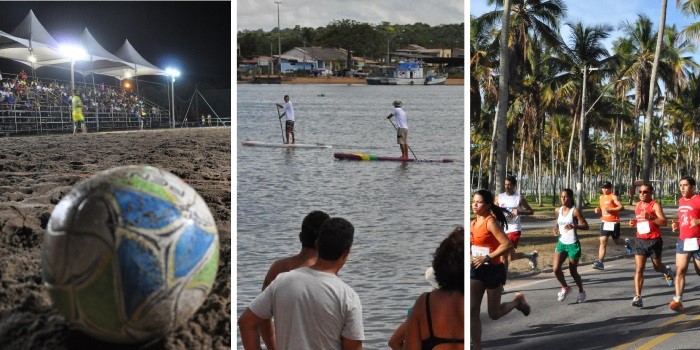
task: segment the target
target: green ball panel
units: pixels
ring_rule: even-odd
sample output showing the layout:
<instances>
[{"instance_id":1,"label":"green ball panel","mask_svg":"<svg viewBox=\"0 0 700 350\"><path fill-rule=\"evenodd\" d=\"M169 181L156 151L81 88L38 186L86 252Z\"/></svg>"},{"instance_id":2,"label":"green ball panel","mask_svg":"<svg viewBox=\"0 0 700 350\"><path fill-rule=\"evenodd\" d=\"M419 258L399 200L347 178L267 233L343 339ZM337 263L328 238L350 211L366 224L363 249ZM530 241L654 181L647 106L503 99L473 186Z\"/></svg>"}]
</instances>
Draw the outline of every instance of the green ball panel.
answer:
<instances>
[{"instance_id":1,"label":"green ball panel","mask_svg":"<svg viewBox=\"0 0 700 350\"><path fill-rule=\"evenodd\" d=\"M217 239L213 247L213 251L208 260L198 273L193 276L189 283L187 283L187 288L188 288L200 285L206 285L207 289L210 289L213 284L215 280L218 267L219 257L219 243Z\"/></svg>"},{"instance_id":2,"label":"green ball panel","mask_svg":"<svg viewBox=\"0 0 700 350\"><path fill-rule=\"evenodd\" d=\"M71 301L72 299L70 291L66 289L48 286L48 291L49 295L59 312L68 322L72 322L75 318Z\"/></svg>"},{"instance_id":3,"label":"green ball panel","mask_svg":"<svg viewBox=\"0 0 700 350\"><path fill-rule=\"evenodd\" d=\"M117 302L117 297L115 294L115 279L112 267L112 261L110 257L105 257L100 267L96 273L93 279L76 291L78 303L82 315L86 318L85 322L93 326L104 330L110 333L120 333L122 326L121 316Z\"/></svg>"}]
</instances>

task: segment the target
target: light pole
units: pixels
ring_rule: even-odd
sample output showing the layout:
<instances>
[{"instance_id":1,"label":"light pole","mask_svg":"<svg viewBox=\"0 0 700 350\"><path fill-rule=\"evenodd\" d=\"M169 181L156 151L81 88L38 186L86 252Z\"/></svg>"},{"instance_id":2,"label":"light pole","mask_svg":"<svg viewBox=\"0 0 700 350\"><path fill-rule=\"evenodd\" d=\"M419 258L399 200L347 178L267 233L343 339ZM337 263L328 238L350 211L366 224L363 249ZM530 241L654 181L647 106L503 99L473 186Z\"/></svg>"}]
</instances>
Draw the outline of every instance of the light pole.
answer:
<instances>
[{"instance_id":1,"label":"light pole","mask_svg":"<svg viewBox=\"0 0 700 350\"><path fill-rule=\"evenodd\" d=\"M586 125L586 116L605 93L608 88L617 82L630 79L629 77L624 77L609 83L604 87L601 93L598 97L587 110L585 105L586 101L586 90L588 71L599 70L598 68L584 66L583 75L581 111L580 124L579 145L578 166L578 170L576 188L576 205L578 208L582 208L583 200L583 166L585 155L584 141L588 135L588 129Z\"/></svg>"},{"instance_id":2,"label":"light pole","mask_svg":"<svg viewBox=\"0 0 700 350\"><path fill-rule=\"evenodd\" d=\"M281 32L280 23L280 16L279 5L283 2L279 1L274 1L277 5L277 9L278 35L278 76L281 75L281 35L280 30Z\"/></svg>"},{"instance_id":3,"label":"light pole","mask_svg":"<svg viewBox=\"0 0 700 350\"><path fill-rule=\"evenodd\" d=\"M76 60L82 60L86 58L87 54L85 50L81 47L76 45L62 45L58 48L64 55L71 59L71 93L74 93L75 88L74 83L74 64Z\"/></svg>"},{"instance_id":4,"label":"light pole","mask_svg":"<svg viewBox=\"0 0 700 350\"><path fill-rule=\"evenodd\" d=\"M174 68L166 68L166 74L168 74L171 78L171 119L172 125L171 123L171 128L175 128L175 122L174 101L174 86L175 78L180 76L180 71Z\"/></svg>"}]
</instances>

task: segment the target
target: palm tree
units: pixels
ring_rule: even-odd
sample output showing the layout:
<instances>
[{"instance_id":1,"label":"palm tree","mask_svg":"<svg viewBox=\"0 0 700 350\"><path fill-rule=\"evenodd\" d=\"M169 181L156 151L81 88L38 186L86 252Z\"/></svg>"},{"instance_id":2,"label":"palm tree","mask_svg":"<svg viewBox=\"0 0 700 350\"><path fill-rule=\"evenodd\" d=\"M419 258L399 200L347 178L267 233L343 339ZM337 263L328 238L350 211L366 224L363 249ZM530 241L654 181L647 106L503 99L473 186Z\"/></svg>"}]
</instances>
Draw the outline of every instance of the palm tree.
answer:
<instances>
[{"instance_id":1,"label":"palm tree","mask_svg":"<svg viewBox=\"0 0 700 350\"><path fill-rule=\"evenodd\" d=\"M505 0L503 11L503 22L501 30L500 44L499 83L499 97L498 101L496 122L494 124L494 135L493 140L496 144L496 156L497 160L495 168L496 193L502 192L504 188L505 174L506 168L505 164L506 160L506 136L507 138L506 116L508 108L508 100L509 74L506 74L507 68L509 64L508 42L510 25L510 0Z\"/></svg>"},{"instance_id":2,"label":"palm tree","mask_svg":"<svg viewBox=\"0 0 700 350\"><path fill-rule=\"evenodd\" d=\"M501 18L504 25L509 24L501 27L499 81L508 81L509 86L520 86L525 76L527 67L531 66L527 52L531 52L532 38L536 36L549 45L557 45L560 41L558 32L559 20L566 14L566 8L562 0L514 0L510 1L498 0L489 0L487 4L491 5L495 3L504 7L502 11L497 10L483 14L479 19L485 25L494 24ZM495 180L498 191L502 190L505 174L506 152L506 136L507 128L505 124L509 97L503 95L509 93L509 89L503 89L504 85L499 83L499 95L498 112L494 126L494 144L496 148L497 159Z\"/></svg>"},{"instance_id":3,"label":"palm tree","mask_svg":"<svg viewBox=\"0 0 700 350\"><path fill-rule=\"evenodd\" d=\"M631 77L635 82L635 109L634 118L632 124L632 154L630 158L630 165L629 170L630 182L632 182L637 175L637 145L638 135L637 128L638 118L641 113L642 109L648 107L650 96L651 71L653 65L656 37L656 33L653 29L653 24L647 15L639 14L636 21L633 23L626 21L621 24L620 28L624 34L622 38L618 39L613 45L615 54L619 56L623 61L622 65L628 67L626 75Z\"/></svg>"},{"instance_id":4,"label":"palm tree","mask_svg":"<svg viewBox=\"0 0 700 350\"><path fill-rule=\"evenodd\" d=\"M561 72L556 78L560 87L559 92L560 96L573 96L571 108L573 118L578 114L580 115L579 130L579 153L577 182L582 185L577 186L577 204L580 208L582 202L582 187L586 144L588 137L589 128L585 110L587 97L586 86L589 80L588 72L591 67L599 68L604 75L607 62L611 60L603 42L610 34L614 28L610 25L604 24L592 26L585 26L580 22L567 24L572 30L569 45L564 43L560 46L558 55L552 57L549 62ZM594 74L594 79L600 81L602 74ZM581 89L576 88L582 80Z\"/></svg>"},{"instance_id":5,"label":"palm tree","mask_svg":"<svg viewBox=\"0 0 700 350\"><path fill-rule=\"evenodd\" d=\"M651 134L653 111L654 90L655 90L659 63L663 41L665 24L666 18L667 0L662 0L661 13L659 28L657 36L657 40L652 69L649 91L649 99L645 121L645 134L643 150L643 164L642 179L645 183L649 181L651 170Z\"/></svg>"}]
</instances>

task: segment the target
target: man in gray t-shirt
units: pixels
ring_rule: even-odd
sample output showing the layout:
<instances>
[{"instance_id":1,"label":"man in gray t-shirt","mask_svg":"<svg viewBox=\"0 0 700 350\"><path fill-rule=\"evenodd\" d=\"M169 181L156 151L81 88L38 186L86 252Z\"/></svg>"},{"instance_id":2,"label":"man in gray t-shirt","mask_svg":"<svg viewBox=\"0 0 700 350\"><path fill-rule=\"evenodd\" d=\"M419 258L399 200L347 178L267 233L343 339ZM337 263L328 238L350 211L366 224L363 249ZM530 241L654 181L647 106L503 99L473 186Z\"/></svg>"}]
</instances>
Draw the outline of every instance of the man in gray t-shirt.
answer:
<instances>
[{"instance_id":1,"label":"man in gray t-shirt","mask_svg":"<svg viewBox=\"0 0 700 350\"><path fill-rule=\"evenodd\" d=\"M364 338L361 304L357 293L336 275L347 261L354 234L354 228L347 220L340 218L330 218L320 228L317 244L318 258L314 265L280 274L263 292L254 299L238 321L243 345L245 349L258 349L260 345L258 329L263 320L275 317L276 349L361 349Z\"/></svg>"}]
</instances>

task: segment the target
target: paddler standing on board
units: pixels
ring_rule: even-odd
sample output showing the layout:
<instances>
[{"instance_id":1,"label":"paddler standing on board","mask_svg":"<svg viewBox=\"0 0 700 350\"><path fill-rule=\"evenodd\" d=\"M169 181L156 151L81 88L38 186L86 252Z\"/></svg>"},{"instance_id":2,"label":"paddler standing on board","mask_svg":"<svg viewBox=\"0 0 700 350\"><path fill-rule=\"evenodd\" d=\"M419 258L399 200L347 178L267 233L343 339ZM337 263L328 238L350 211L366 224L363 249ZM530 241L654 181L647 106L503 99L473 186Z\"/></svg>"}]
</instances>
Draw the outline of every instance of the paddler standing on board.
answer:
<instances>
[{"instance_id":1,"label":"paddler standing on board","mask_svg":"<svg viewBox=\"0 0 700 350\"><path fill-rule=\"evenodd\" d=\"M397 128L397 143L399 144L401 152L401 159L408 159L408 149L409 149L407 137L408 135L408 130L407 117L405 112L402 108L403 105L401 101L397 100L393 102L394 109L392 113L385 118L389 119L393 116L396 116Z\"/></svg>"},{"instance_id":2,"label":"paddler standing on board","mask_svg":"<svg viewBox=\"0 0 700 350\"><path fill-rule=\"evenodd\" d=\"M279 116L280 119L285 116L285 129L286 139L285 144L290 144L290 134L291 136L291 144L295 143L294 127L294 123L295 119L293 106L291 101L289 95L285 95L284 98L285 103L281 104L277 103L276 105L280 108L284 108L284 112Z\"/></svg>"}]
</instances>

